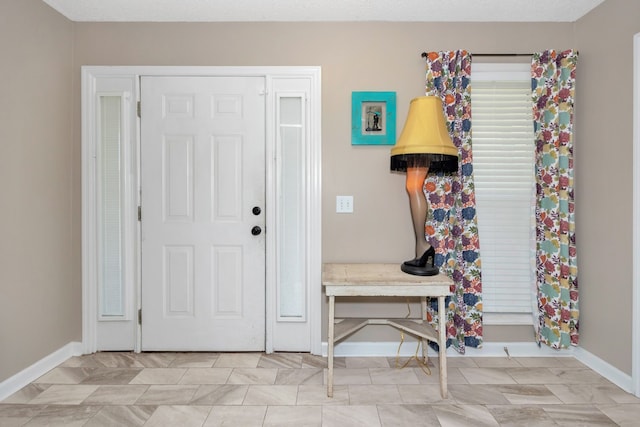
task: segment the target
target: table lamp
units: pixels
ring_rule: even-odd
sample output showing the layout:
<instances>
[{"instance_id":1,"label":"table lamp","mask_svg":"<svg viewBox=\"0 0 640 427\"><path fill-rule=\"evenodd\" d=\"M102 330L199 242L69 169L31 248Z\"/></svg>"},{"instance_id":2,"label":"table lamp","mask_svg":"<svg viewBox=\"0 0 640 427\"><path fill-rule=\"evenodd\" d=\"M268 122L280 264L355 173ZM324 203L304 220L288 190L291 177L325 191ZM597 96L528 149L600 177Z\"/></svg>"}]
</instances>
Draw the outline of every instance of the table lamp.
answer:
<instances>
[{"instance_id":1,"label":"table lamp","mask_svg":"<svg viewBox=\"0 0 640 427\"><path fill-rule=\"evenodd\" d=\"M425 180L429 172L433 173L442 172L448 173L458 171L458 150L450 138L445 121L441 98L436 96L424 96L412 99L404 127L395 145L391 150L391 170L406 172L406 190L409 197L411 214L415 236L415 258L404 262L401 266L401 270L408 274L427 276L439 274L439 268L434 266L435 251L426 238L425 231L428 209L428 202L424 189Z\"/></svg>"}]
</instances>

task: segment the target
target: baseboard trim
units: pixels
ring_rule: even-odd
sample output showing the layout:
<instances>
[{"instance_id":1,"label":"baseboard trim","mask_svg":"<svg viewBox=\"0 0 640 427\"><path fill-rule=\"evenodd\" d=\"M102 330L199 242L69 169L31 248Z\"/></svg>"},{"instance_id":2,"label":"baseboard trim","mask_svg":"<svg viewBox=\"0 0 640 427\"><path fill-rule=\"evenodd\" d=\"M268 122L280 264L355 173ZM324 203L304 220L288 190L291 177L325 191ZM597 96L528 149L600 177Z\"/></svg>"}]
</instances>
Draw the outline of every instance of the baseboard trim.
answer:
<instances>
[{"instance_id":1,"label":"baseboard trim","mask_svg":"<svg viewBox=\"0 0 640 427\"><path fill-rule=\"evenodd\" d=\"M78 356L83 354L82 349L82 344L79 342L70 342L61 348L46 356L35 363L9 378L0 383L0 402L16 392L73 356Z\"/></svg>"},{"instance_id":2,"label":"baseboard trim","mask_svg":"<svg viewBox=\"0 0 640 427\"><path fill-rule=\"evenodd\" d=\"M447 357L503 357L508 355L514 357L564 357L575 356L573 348L561 351L555 350L545 346L539 346L533 342L497 342L485 343L481 349L468 347L464 355L451 348L447 349ZM342 342L335 345L334 356L339 357L394 357L398 354L403 357L408 357L415 354L417 342L413 341L403 343L398 352L400 342ZM322 342L322 355L327 357L327 342ZM437 357L437 352L428 347L428 355Z\"/></svg>"},{"instance_id":3,"label":"baseboard trim","mask_svg":"<svg viewBox=\"0 0 640 427\"><path fill-rule=\"evenodd\" d=\"M627 392L634 394L633 377L627 374L584 349L578 346L575 350L575 357L584 364L610 381ZM640 398L640 390L636 390L635 395Z\"/></svg>"},{"instance_id":4,"label":"baseboard trim","mask_svg":"<svg viewBox=\"0 0 640 427\"><path fill-rule=\"evenodd\" d=\"M581 347L574 347L564 350L557 350L544 346L539 346L534 342L485 342L480 349L467 347L464 356L451 348L447 349L447 357L504 357L508 355L512 357L574 357L578 360L627 392L634 394L632 377L616 368L593 354ZM414 355L416 351L416 342L406 342L398 350L400 342L341 342L334 347L334 357L394 357L398 355L402 357L408 357ZM327 357L327 342L322 342L322 355ZM428 356L437 356L437 352L428 347Z\"/></svg>"}]
</instances>

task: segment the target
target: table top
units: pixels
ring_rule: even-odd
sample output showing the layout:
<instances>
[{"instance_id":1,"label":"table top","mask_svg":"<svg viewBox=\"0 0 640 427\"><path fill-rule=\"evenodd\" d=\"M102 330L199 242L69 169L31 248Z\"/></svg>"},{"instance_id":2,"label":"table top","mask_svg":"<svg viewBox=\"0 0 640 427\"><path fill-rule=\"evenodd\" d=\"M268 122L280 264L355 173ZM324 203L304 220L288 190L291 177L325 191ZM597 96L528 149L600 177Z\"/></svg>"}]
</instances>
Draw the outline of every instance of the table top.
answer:
<instances>
[{"instance_id":1,"label":"table top","mask_svg":"<svg viewBox=\"0 0 640 427\"><path fill-rule=\"evenodd\" d=\"M342 296L446 296L451 294L450 288L453 284L452 280L443 274L432 276L420 276L412 275L402 272L399 264L362 263L362 264L323 264L322 282L327 295Z\"/></svg>"}]
</instances>

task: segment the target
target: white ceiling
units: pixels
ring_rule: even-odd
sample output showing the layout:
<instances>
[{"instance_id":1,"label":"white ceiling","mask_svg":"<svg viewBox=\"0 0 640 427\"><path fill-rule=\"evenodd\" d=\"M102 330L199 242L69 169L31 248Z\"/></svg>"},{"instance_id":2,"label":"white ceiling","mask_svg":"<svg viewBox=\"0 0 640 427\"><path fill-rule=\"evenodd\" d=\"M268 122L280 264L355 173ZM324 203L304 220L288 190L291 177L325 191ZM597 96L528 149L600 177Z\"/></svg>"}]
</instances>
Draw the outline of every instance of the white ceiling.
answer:
<instances>
[{"instance_id":1,"label":"white ceiling","mask_svg":"<svg viewBox=\"0 0 640 427\"><path fill-rule=\"evenodd\" d=\"M500 22L510 21L517 22L574 22L605 0L394 0L42 0L72 21L169 22L302 21L374 21L445 22L449 21Z\"/></svg>"}]
</instances>

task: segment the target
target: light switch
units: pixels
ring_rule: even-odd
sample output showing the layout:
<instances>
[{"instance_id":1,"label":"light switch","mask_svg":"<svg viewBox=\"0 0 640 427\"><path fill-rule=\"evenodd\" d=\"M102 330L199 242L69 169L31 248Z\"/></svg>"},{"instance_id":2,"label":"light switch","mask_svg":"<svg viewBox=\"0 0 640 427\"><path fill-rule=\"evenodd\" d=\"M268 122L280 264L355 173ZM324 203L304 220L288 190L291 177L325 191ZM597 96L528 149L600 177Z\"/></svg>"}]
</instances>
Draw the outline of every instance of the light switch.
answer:
<instances>
[{"instance_id":1,"label":"light switch","mask_svg":"<svg viewBox=\"0 0 640 427\"><path fill-rule=\"evenodd\" d=\"M336 213L353 213L353 196L336 196Z\"/></svg>"}]
</instances>

